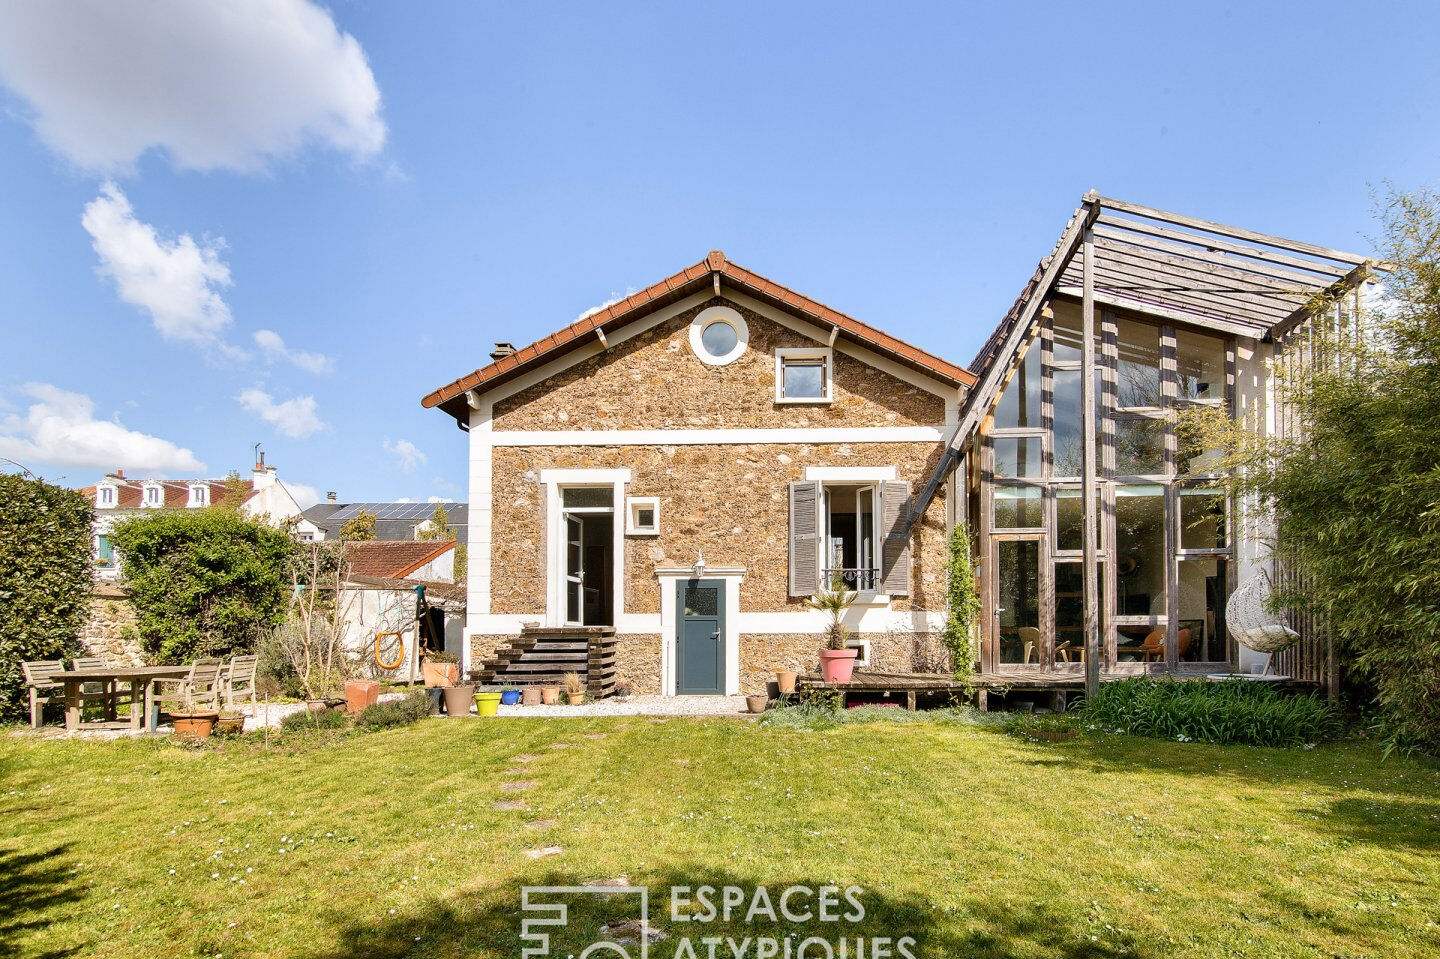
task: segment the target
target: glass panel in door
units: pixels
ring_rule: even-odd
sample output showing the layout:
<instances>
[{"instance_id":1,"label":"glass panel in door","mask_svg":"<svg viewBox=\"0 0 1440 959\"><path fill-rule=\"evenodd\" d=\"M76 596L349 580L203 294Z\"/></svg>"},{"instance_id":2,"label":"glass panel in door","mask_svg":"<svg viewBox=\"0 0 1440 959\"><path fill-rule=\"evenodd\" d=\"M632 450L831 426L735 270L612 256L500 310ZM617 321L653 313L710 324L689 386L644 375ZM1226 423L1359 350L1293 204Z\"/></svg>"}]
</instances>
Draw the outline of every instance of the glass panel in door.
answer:
<instances>
[{"instance_id":1,"label":"glass panel in door","mask_svg":"<svg viewBox=\"0 0 1440 959\"><path fill-rule=\"evenodd\" d=\"M1041 546L1040 539L998 540L995 545L997 582L995 611L1000 664L1039 664L1041 659L1040 604L1040 583L1039 579Z\"/></svg>"},{"instance_id":2,"label":"glass panel in door","mask_svg":"<svg viewBox=\"0 0 1440 959\"><path fill-rule=\"evenodd\" d=\"M566 623L573 625L581 624L583 616L584 575L583 520L573 515L567 515L565 519L566 541L566 574L565 579Z\"/></svg>"}]
</instances>

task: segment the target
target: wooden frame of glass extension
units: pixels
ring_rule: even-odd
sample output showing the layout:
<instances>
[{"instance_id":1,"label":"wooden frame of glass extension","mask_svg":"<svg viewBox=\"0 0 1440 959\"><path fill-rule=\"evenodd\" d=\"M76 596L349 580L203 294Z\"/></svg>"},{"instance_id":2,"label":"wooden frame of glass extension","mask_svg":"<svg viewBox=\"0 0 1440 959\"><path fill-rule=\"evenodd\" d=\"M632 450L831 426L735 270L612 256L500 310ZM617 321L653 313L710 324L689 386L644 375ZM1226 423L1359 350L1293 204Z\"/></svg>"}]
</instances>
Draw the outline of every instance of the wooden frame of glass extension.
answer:
<instances>
[{"instance_id":1,"label":"wooden frame of glass extension","mask_svg":"<svg viewBox=\"0 0 1440 959\"><path fill-rule=\"evenodd\" d=\"M1175 323L1134 313L1098 309L1096 326L1098 535L1097 548L1102 670L1113 673L1180 671L1215 672L1233 665L1234 652L1220 620L1203 622L1203 644L1190 626L1193 653L1183 662L1179 648L1182 563L1208 562L1225 587L1219 604L1235 586L1234 530L1227 496L1217 497L1223 514L1208 542L1184 546L1181 497L1219 488L1217 478L1201 472L1179 475L1182 461L1175 425L1179 408L1190 404L1221 407L1233 416L1235 401L1235 342L1233 336L1191 326L1184 329L1223 345L1224 378L1222 395L1199 399L1182 396ZM982 668L1083 674L1083 637L1059 635L1056 598L1064 602L1071 593L1057 593L1057 573L1062 565L1083 563L1078 533L1066 525L1063 543L1061 510L1072 521L1082 482L1073 451L1056 451L1056 404L1058 383L1073 405L1082 364L1070 326L1066 350L1056 348L1056 315L1073 312L1078 327L1079 302L1061 295L1047 302L1040 327L982 425L976 445L971 448L972 528L978 533L977 554L983 561L981 657ZM1163 602L1143 613L1122 610L1117 567L1117 496L1155 496L1163 525ZM1040 641L1032 656L1028 642L1002 652L999 598L1030 582L1028 573L1001 584L1000 554L1033 556L1034 551L1000 546L1018 541L1038 543L1038 568L1034 572ZM1145 406L1119 407L1120 323L1132 330L1156 331L1159 393ZM1118 471L1116 430L1136 426L1134 435L1161 440L1152 472ZM1020 376L1032 390L1037 371L1040 379L1040 419L1010 411L997 421L996 412ZM1137 653L1134 636L1163 629L1164 652ZM1039 443L1039 458L1023 450ZM1209 509L1218 501L1202 497ZM1080 434L1078 424L1065 433Z\"/></svg>"}]
</instances>

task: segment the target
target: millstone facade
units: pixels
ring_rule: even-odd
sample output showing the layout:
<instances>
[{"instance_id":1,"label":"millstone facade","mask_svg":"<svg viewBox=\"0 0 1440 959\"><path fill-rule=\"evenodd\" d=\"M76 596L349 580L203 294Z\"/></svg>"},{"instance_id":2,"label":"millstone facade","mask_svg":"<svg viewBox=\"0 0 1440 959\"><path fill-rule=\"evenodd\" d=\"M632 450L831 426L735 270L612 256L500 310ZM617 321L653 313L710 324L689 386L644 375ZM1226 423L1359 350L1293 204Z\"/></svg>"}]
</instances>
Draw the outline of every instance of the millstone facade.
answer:
<instances>
[{"instance_id":1,"label":"millstone facade","mask_svg":"<svg viewBox=\"0 0 1440 959\"><path fill-rule=\"evenodd\" d=\"M828 620L805 601L823 588L857 593L844 619L860 658L874 670L948 671L943 642L947 521L955 508L945 487L911 515L915 494L935 475L970 374L710 255L705 263L517 352L499 344L493 363L427 397L467 427L471 445L471 509L467 668L476 670L530 626L609 625L615 628L613 678L641 694L762 692L777 670L816 671Z\"/></svg>"}]
</instances>

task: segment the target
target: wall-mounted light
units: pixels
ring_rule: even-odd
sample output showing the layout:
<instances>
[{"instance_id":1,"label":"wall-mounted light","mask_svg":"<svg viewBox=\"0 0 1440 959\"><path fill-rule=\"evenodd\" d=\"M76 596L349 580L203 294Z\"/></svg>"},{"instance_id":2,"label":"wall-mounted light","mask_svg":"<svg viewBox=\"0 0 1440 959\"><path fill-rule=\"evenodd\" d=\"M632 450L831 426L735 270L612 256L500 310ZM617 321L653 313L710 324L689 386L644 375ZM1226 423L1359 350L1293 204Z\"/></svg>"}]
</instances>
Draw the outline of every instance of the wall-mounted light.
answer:
<instances>
[{"instance_id":1,"label":"wall-mounted light","mask_svg":"<svg viewBox=\"0 0 1440 959\"><path fill-rule=\"evenodd\" d=\"M706 569L705 561L703 555L703 548L697 552L697 559L693 568L694 576L697 580L703 577Z\"/></svg>"}]
</instances>

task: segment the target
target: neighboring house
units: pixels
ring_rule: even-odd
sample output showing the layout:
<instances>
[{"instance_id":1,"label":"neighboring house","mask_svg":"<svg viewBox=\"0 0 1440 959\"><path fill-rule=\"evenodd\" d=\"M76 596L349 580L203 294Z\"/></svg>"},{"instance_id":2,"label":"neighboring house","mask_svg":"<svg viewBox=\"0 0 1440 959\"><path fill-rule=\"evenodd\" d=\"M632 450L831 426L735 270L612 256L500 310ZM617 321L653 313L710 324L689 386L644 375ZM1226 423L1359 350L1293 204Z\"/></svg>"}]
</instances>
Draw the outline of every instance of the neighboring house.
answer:
<instances>
[{"instance_id":1,"label":"neighboring house","mask_svg":"<svg viewBox=\"0 0 1440 959\"><path fill-rule=\"evenodd\" d=\"M310 507L302 513L302 518L314 528L313 534L304 538L308 540L336 539L345 523L366 511L377 518L375 540L415 540L431 528L431 519L437 506L443 506L447 515L447 523L460 542L465 542L467 534L468 507L463 504L448 502L439 503L393 502L337 503L329 493L326 501Z\"/></svg>"},{"instance_id":2,"label":"neighboring house","mask_svg":"<svg viewBox=\"0 0 1440 959\"><path fill-rule=\"evenodd\" d=\"M265 516L276 527L301 513L300 505L291 491L278 479L275 467L266 465L262 452L248 480L228 479L194 479L188 480L130 479L119 468L94 485L79 489L94 503L93 545L96 576L103 579L116 579L119 575L120 560L109 535L119 522L150 510L205 508L222 502L232 486L238 486L244 496L239 511L251 517ZM302 521L297 524L297 535L304 536L314 528Z\"/></svg>"},{"instance_id":3,"label":"neighboring house","mask_svg":"<svg viewBox=\"0 0 1440 959\"><path fill-rule=\"evenodd\" d=\"M775 669L813 669L825 620L804 601L824 585L845 585L861 594L847 618L866 665L899 670L944 669L945 539L951 504L941 491L911 525L912 495L935 471L973 376L969 372L731 263L718 251L683 271L518 351L499 343L490 364L424 397L424 406L442 408L470 435L470 480L466 667L478 666L530 624L614 626L618 677L643 694L760 692Z\"/></svg>"},{"instance_id":4,"label":"neighboring house","mask_svg":"<svg viewBox=\"0 0 1440 959\"><path fill-rule=\"evenodd\" d=\"M1250 503L1231 503L1216 474L1217 452L1198 447L1178 425L1186 409L1215 409L1272 436L1297 428L1276 395L1275 367L1307 362L1315 328L1326 328L1341 348L1364 324L1363 286L1377 265L1365 257L1087 194L1066 230L971 366L979 377L940 467L915 504L918 511L959 476L981 574L980 659L988 673L1080 677L1086 661L1085 593L1091 589L1098 668L1108 676L1145 672L1209 673L1262 667L1262 657L1233 643L1225 624L1227 597L1238 584L1275 567L1266 547L1267 518ZM1304 681L1326 682L1336 667L1320 633L1302 625L1303 642L1275 659L1278 671ZM1093 362L1094 463L1086 473L1084 410L1089 407L1082 369ZM1087 520L1092 522L1094 579L1085 577ZM1087 307L1093 317L1092 337L1081 335Z\"/></svg>"},{"instance_id":5,"label":"neighboring house","mask_svg":"<svg viewBox=\"0 0 1440 959\"><path fill-rule=\"evenodd\" d=\"M453 583L455 541L378 541L346 542L344 549L346 575L338 603L347 624L346 644L370 663L374 673L409 678L420 669L417 654L425 649L445 650L459 656L462 650L465 603L464 589ZM375 658L376 642L379 633L398 633L403 649L398 665L388 671L380 668ZM384 636L380 643L387 656L398 648Z\"/></svg>"}]
</instances>

